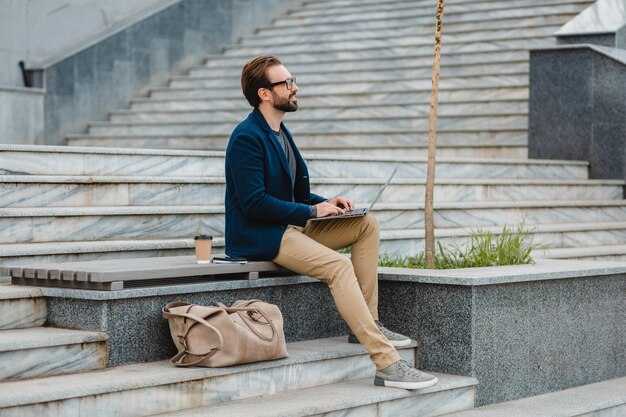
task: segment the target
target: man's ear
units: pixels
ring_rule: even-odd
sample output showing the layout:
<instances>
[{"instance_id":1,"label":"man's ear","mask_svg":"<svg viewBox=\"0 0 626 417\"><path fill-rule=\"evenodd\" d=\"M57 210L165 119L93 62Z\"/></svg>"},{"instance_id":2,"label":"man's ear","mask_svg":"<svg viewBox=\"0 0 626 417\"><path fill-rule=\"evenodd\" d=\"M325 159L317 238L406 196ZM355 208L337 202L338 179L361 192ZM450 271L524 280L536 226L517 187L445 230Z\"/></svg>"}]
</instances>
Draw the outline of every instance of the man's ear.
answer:
<instances>
[{"instance_id":1,"label":"man's ear","mask_svg":"<svg viewBox=\"0 0 626 417\"><path fill-rule=\"evenodd\" d=\"M269 101L271 97L271 95L270 90L269 90L265 88L259 88L257 91L258 96L260 97L261 101Z\"/></svg>"}]
</instances>

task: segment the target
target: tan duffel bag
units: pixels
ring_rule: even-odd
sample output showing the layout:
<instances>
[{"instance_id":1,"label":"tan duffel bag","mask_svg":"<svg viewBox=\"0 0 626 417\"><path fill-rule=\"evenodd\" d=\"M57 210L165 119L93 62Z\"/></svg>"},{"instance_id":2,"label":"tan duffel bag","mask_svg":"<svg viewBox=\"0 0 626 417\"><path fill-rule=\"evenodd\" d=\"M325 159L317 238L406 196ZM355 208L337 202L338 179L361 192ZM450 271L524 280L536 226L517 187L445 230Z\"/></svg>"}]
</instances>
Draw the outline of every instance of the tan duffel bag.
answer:
<instances>
[{"instance_id":1,"label":"tan duffel bag","mask_svg":"<svg viewBox=\"0 0 626 417\"><path fill-rule=\"evenodd\" d=\"M283 318L278 306L258 300L238 300L230 308L220 303L216 306L203 306L182 302L168 303L162 310L163 317L168 320L171 334L179 353L170 360L176 366L191 366L220 367L260 361L284 358L288 356L283 328Z\"/></svg>"}]
</instances>

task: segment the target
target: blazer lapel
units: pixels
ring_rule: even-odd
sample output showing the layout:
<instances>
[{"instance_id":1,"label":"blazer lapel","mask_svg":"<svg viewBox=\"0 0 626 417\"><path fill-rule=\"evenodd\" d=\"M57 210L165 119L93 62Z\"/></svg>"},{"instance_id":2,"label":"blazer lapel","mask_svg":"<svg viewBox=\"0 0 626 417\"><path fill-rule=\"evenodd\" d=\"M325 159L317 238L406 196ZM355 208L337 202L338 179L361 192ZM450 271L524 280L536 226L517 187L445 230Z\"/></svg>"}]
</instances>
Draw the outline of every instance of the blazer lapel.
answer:
<instances>
[{"instance_id":1,"label":"blazer lapel","mask_svg":"<svg viewBox=\"0 0 626 417\"><path fill-rule=\"evenodd\" d=\"M291 178L291 175L287 159L286 160L285 152L282 147L278 141L278 139L259 110L258 109L254 109L253 113L256 119L259 124L266 132L268 136L269 140L273 145L278 155L282 165L289 178ZM290 133L288 136L291 139Z\"/></svg>"}]
</instances>

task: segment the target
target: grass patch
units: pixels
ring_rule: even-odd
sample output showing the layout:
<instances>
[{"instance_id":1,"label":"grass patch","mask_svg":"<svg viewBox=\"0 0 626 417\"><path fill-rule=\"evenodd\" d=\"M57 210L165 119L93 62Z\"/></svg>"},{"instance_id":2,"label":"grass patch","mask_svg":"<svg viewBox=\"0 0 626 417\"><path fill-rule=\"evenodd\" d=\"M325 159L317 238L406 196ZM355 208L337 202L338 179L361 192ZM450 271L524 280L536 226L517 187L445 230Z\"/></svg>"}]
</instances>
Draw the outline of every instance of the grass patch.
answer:
<instances>
[{"instance_id":1,"label":"grass patch","mask_svg":"<svg viewBox=\"0 0 626 417\"><path fill-rule=\"evenodd\" d=\"M501 233L497 236L490 232L478 229L472 231L469 241L461 246L448 248L444 247L438 241L435 262L435 269L450 269L495 266L527 264L534 263L530 253L534 248L530 232L524 229L524 221L514 229L510 228L505 225ZM421 252L414 256L402 256L384 254L380 256L379 266L391 267L416 268L420 269L425 267L425 254Z\"/></svg>"}]
</instances>

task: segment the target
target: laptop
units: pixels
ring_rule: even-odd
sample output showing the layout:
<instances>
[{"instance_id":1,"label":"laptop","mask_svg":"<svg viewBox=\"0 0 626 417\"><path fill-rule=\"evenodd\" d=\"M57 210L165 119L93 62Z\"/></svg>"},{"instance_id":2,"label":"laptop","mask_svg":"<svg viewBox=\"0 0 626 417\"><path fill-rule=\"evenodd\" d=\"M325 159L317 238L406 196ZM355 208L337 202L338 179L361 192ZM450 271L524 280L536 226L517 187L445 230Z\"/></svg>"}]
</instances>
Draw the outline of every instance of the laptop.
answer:
<instances>
[{"instance_id":1,"label":"laptop","mask_svg":"<svg viewBox=\"0 0 626 417\"><path fill-rule=\"evenodd\" d=\"M377 202L388 185L397 172L398 168L396 167L391 174L384 185L380 188L376 196L368 208L364 208L356 209L352 211L339 215L320 217L309 219L309 221L318 221L333 220L344 219L349 218L360 217L364 216L371 211L376 203Z\"/></svg>"}]
</instances>

